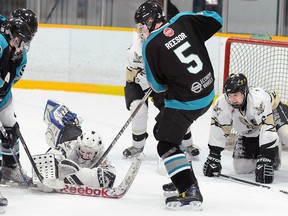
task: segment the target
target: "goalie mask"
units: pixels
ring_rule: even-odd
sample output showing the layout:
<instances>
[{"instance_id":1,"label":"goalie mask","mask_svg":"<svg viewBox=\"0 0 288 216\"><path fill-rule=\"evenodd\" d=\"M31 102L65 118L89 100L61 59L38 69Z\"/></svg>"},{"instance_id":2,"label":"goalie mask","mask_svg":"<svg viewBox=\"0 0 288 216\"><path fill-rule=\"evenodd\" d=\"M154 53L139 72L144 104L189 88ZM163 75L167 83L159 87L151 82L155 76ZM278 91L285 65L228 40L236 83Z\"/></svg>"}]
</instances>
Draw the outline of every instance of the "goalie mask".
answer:
<instances>
[{"instance_id":1,"label":"goalie mask","mask_svg":"<svg viewBox=\"0 0 288 216\"><path fill-rule=\"evenodd\" d=\"M244 74L238 73L240 74L230 74L226 81L225 80L224 89L226 94L225 97L228 103L234 108L239 108L243 107L244 104L246 104L247 96L249 90L248 88L248 84L246 76ZM235 97L240 97L242 96L244 98L238 99ZM239 91L242 95L238 95ZM236 100L231 100L231 98L233 98Z\"/></svg>"},{"instance_id":2,"label":"goalie mask","mask_svg":"<svg viewBox=\"0 0 288 216\"><path fill-rule=\"evenodd\" d=\"M97 156L102 154L104 149L104 145L102 144L102 140L100 135L96 132L95 131L92 131L84 133L78 137L79 148L78 152L80 157L84 160L91 160Z\"/></svg>"}]
</instances>

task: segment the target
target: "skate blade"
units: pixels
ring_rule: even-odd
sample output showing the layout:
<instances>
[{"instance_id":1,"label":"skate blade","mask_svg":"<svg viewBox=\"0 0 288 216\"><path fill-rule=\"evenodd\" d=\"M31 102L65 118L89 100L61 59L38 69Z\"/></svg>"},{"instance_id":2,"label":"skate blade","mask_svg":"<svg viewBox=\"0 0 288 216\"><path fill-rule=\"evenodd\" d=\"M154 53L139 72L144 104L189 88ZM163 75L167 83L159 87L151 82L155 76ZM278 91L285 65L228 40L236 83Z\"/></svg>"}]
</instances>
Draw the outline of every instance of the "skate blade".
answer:
<instances>
[{"instance_id":1,"label":"skate blade","mask_svg":"<svg viewBox=\"0 0 288 216\"><path fill-rule=\"evenodd\" d=\"M176 202L170 202L167 204L166 205L167 208L174 210L187 210L200 211L204 210L202 208L202 202L198 201L192 201L188 204L182 205L184 204L178 201L174 201Z\"/></svg>"},{"instance_id":2,"label":"skate blade","mask_svg":"<svg viewBox=\"0 0 288 216\"><path fill-rule=\"evenodd\" d=\"M179 193L176 191L164 191L163 194L164 196L168 198L168 197L177 196Z\"/></svg>"},{"instance_id":3,"label":"skate blade","mask_svg":"<svg viewBox=\"0 0 288 216\"><path fill-rule=\"evenodd\" d=\"M32 187L35 185L31 184L29 186L23 182L17 182L10 180L5 179L1 179L0 184L3 185L13 187Z\"/></svg>"}]
</instances>

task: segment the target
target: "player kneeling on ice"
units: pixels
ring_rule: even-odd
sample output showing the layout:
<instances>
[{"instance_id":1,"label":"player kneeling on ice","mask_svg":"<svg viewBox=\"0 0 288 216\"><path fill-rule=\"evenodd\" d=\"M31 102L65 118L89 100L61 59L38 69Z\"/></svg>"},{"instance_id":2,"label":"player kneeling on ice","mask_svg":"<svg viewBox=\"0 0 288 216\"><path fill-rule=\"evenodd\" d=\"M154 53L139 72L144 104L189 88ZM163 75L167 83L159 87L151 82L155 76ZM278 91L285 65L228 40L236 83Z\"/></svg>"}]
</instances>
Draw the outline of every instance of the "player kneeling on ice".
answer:
<instances>
[{"instance_id":1,"label":"player kneeling on ice","mask_svg":"<svg viewBox=\"0 0 288 216\"><path fill-rule=\"evenodd\" d=\"M272 102L273 97L266 91L260 88L256 88L248 87L247 79L244 74L230 74L224 85L225 93L219 96L214 105L212 114L209 140L208 144L210 152L204 165L203 170L205 176L216 176L221 173L221 152L225 149L226 140L233 127L236 131L238 135L235 144L233 154L233 164L236 173L243 174L251 173L255 171L255 178L256 182L265 183L272 183L274 179L274 170L280 165L277 159L279 156L277 129L279 134L282 125L276 126L274 120Z\"/></svg>"},{"instance_id":2,"label":"player kneeling on ice","mask_svg":"<svg viewBox=\"0 0 288 216\"><path fill-rule=\"evenodd\" d=\"M48 99L44 114L44 120L48 127L45 134L47 143L51 148L46 154L33 156L37 167L41 171L44 178L57 178L64 181L65 184L96 188L109 188L113 186L116 176L116 172L115 167L111 165L107 158L97 167L94 166L104 153L104 146L100 135L95 131L83 132L80 125L82 120L76 115L78 114L72 112L64 105ZM39 189L48 192L54 191L52 188L48 188L39 182L36 176L32 178L34 179ZM47 162L51 166L46 166Z\"/></svg>"}]
</instances>

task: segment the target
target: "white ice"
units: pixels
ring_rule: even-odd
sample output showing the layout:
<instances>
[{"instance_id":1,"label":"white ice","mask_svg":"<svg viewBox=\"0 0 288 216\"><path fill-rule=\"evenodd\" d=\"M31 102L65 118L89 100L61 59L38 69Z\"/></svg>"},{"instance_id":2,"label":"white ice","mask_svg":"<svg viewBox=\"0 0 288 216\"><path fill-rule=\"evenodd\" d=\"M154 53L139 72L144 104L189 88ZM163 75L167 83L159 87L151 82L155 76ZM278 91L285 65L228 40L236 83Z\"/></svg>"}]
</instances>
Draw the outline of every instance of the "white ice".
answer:
<instances>
[{"instance_id":1,"label":"white ice","mask_svg":"<svg viewBox=\"0 0 288 216\"><path fill-rule=\"evenodd\" d=\"M151 215L164 216L175 215L179 216L186 215L206 215L214 216L265 215L287 215L288 194L279 193L279 189L288 191L288 168L287 161L284 161L280 170L275 172L275 183L267 185L272 189L266 189L259 187L215 177L211 178L203 176L202 167L208 153L207 143L209 131L210 111L198 119L192 126L194 142L202 149L198 161L193 161L193 165L204 199L202 212L187 210L176 211L167 209L164 204L165 198L162 193L162 185L169 182L168 177L157 172L158 156L156 150L157 143L153 137L154 118L158 112L150 103L148 129L149 135L144 152L145 156L142 156L142 164L138 174L128 193L121 199L117 200L52 193L45 193L32 189L1 186L1 192L10 201L6 209L6 215L20 216L25 215L30 216L49 215L54 216L67 215L71 216L82 215L103 215L107 216L124 215L146 216ZM83 130L98 130L107 148L131 115L125 108L125 100L123 96L118 96L52 91L13 89L15 109L22 133L32 155L43 153L48 149L44 135L46 126L42 119L44 108L48 99L53 99L63 103L84 118ZM117 168L117 176L115 186L119 183L125 174L130 164L130 159L122 159L122 151L131 144L131 126L130 124L107 156ZM231 152L226 150L222 155L223 174L229 175L249 181L254 182L254 174L236 175L233 170ZM21 144L21 153L20 160L24 168L31 175L31 165Z\"/></svg>"}]
</instances>

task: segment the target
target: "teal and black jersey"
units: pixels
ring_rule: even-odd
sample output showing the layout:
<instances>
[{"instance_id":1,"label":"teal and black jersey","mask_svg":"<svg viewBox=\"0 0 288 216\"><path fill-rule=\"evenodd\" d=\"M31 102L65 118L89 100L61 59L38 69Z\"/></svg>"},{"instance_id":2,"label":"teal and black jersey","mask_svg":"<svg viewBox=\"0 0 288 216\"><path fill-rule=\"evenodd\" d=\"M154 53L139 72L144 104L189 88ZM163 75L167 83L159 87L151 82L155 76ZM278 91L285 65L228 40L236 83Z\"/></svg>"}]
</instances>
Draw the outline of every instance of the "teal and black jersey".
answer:
<instances>
[{"instance_id":1,"label":"teal and black jersey","mask_svg":"<svg viewBox=\"0 0 288 216\"><path fill-rule=\"evenodd\" d=\"M17 59L13 59L13 53L15 52L15 48L11 49L10 48L8 43L9 43L4 35L0 34L0 109L2 108L11 97L11 89L14 84L19 80L21 79L27 62L27 55L25 50L23 51L23 55L22 57Z\"/></svg>"},{"instance_id":2,"label":"teal and black jersey","mask_svg":"<svg viewBox=\"0 0 288 216\"><path fill-rule=\"evenodd\" d=\"M2 24L3 23L8 19L6 17L0 14L0 28Z\"/></svg>"},{"instance_id":3,"label":"teal and black jersey","mask_svg":"<svg viewBox=\"0 0 288 216\"><path fill-rule=\"evenodd\" d=\"M196 110L205 107L211 103L214 98L214 81L215 81L213 68L207 50L204 43L222 28L222 18L216 12L210 11L203 11L198 13L188 12L182 12L173 17L170 21L158 29L154 30L143 44L143 50L144 66L148 82L154 91L159 92L166 91L166 98L165 107L170 108L186 110Z\"/></svg>"}]
</instances>

